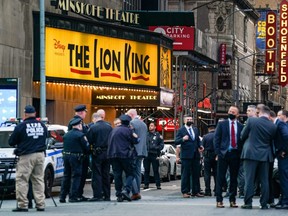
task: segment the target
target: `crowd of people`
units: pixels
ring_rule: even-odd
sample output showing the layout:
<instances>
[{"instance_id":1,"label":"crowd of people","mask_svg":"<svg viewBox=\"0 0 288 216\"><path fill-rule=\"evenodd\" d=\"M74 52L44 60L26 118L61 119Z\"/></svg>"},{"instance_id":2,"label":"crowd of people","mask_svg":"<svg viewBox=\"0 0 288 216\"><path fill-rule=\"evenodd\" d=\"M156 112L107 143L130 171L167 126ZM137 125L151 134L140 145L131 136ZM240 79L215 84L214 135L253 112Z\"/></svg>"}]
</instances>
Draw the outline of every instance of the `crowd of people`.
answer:
<instances>
[{"instance_id":1,"label":"crowd of people","mask_svg":"<svg viewBox=\"0 0 288 216\"><path fill-rule=\"evenodd\" d=\"M223 197L224 188L228 189L229 205L232 209L238 207L236 202L237 194L244 199L243 209L252 209L252 204L255 188L259 187L261 192L260 199L260 209L267 209L273 207L280 209L288 209L288 147L287 143L288 138L287 111L281 110L276 114L265 105L260 104L256 106L250 105L247 109L247 121L243 124L239 122L239 109L235 106L231 106L228 111L227 119L219 119L217 125L208 125L208 132L201 141L198 128L193 125L193 118L189 115L184 115L184 124L177 132L175 140L176 150L176 162L181 164L181 191L183 198L210 196L215 192L216 208L224 208ZM68 131L63 138L64 144L63 151L64 175L61 187L59 202L65 203L68 195L68 202L76 202L87 201L94 202L111 200L110 169L111 163L114 177L117 202L136 200L141 199L141 164L143 163L145 169L144 178L144 190L149 188L150 166L152 166L157 190L162 188L159 175L159 155L164 146L163 137L156 130L156 122L149 122L148 126L138 117L136 109L131 109L114 120L113 126L105 120L105 111L100 109L92 115L92 122L86 126L84 122L87 112L86 105L80 105L75 108L75 115L68 124ZM15 153L19 157L16 174L16 188L17 208L12 211L28 211L28 201L27 196L30 178L37 210L44 211L45 207L43 168L45 153L45 140L47 136L47 129L45 125L36 119L36 112L33 106L27 105L25 109L25 120L16 127L9 140L9 144L17 147ZM278 204L274 204L273 189L271 183L274 159L278 159L278 164L281 192ZM83 195L89 164L91 162L93 198L88 198ZM204 158L204 170L205 192L202 192L200 184L200 160L202 154ZM211 180L212 176L214 180L214 188L211 188Z\"/></svg>"}]
</instances>

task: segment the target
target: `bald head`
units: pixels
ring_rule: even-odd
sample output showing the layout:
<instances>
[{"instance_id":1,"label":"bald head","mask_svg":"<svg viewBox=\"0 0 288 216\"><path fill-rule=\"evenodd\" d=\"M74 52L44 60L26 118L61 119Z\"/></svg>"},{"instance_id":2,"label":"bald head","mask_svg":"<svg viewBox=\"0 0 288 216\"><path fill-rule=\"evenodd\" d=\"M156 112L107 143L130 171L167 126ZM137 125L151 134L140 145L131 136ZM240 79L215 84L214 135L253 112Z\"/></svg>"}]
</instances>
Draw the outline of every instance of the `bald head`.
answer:
<instances>
[{"instance_id":1,"label":"bald head","mask_svg":"<svg viewBox=\"0 0 288 216\"><path fill-rule=\"evenodd\" d=\"M99 109L96 113L104 120L105 118L105 111L103 109Z\"/></svg>"},{"instance_id":2,"label":"bald head","mask_svg":"<svg viewBox=\"0 0 288 216\"><path fill-rule=\"evenodd\" d=\"M133 119L137 116L137 112L136 109L130 109L127 111L127 115L128 115Z\"/></svg>"}]
</instances>

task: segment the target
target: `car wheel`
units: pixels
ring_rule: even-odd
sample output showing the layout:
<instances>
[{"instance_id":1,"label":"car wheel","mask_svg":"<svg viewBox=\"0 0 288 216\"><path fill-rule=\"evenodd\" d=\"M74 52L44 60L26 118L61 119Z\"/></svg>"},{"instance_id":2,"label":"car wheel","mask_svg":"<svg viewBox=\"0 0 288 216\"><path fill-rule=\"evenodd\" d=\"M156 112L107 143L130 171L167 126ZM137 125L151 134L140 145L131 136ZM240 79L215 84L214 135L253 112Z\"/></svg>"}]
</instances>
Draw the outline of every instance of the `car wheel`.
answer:
<instances>
[{"instance_id":1,"label":"car wheel","mask_svg":"<svg viewBox=\"0 0 288 216\"><path fill-rule=\"evenodd\" d=\"M53 174L51 169L50 168L46 168L45 170L44 177L45 193L46 198L50 198L51 196L53 184Z\"/></svg>"}]
</instances>

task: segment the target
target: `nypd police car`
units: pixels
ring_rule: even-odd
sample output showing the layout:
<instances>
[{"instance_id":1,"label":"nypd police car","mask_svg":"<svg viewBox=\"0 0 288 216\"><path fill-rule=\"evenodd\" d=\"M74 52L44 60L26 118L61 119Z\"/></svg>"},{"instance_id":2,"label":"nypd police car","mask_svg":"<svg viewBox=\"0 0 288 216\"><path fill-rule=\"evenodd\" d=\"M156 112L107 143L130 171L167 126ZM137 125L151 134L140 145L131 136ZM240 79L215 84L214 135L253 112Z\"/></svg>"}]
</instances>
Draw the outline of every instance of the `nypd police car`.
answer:
<instances>
[{"instance_id":1,"label":"nypd police car","mask_svg":"<svg viewBox=\"0 0 288 216\"><path fill-rule=\"evenodd\" d=\"M44 167L44 173L45 193L46 197L50 197L51 192L53 186L61 185L61 180L63 176L64 172L63 159L62 157L63 139L64 134L67 132L67 126L52 124L47 126L49 134L46 143L47 147L45 160ZM14 124L5 124L0 127L0 192L11 193L15 192L15 167L18 158L13 154L14 148L8 145L8 141L10 136L15 128Z\"/></svg>"}]
</instances>

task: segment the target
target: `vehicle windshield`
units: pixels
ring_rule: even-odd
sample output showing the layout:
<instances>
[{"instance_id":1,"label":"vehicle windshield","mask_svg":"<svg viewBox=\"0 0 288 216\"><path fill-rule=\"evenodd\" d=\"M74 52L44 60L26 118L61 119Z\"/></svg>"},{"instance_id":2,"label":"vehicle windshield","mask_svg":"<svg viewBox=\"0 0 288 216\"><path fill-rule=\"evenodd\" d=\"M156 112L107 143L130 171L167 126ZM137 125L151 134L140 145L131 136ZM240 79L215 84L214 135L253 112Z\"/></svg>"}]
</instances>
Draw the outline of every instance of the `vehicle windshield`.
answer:
<instances>
[{"instance_id":1,"label":"vehicle windshield","mask_svg":"<svg viewBox=\"0 0 288 216\"><path fill-rule=\"evenodd\" d=\"M11 148L11 147L8 143L9 138L12 133L12 131L1 131L0 134L0 148Z\"/></svg>"}]
</instances>

